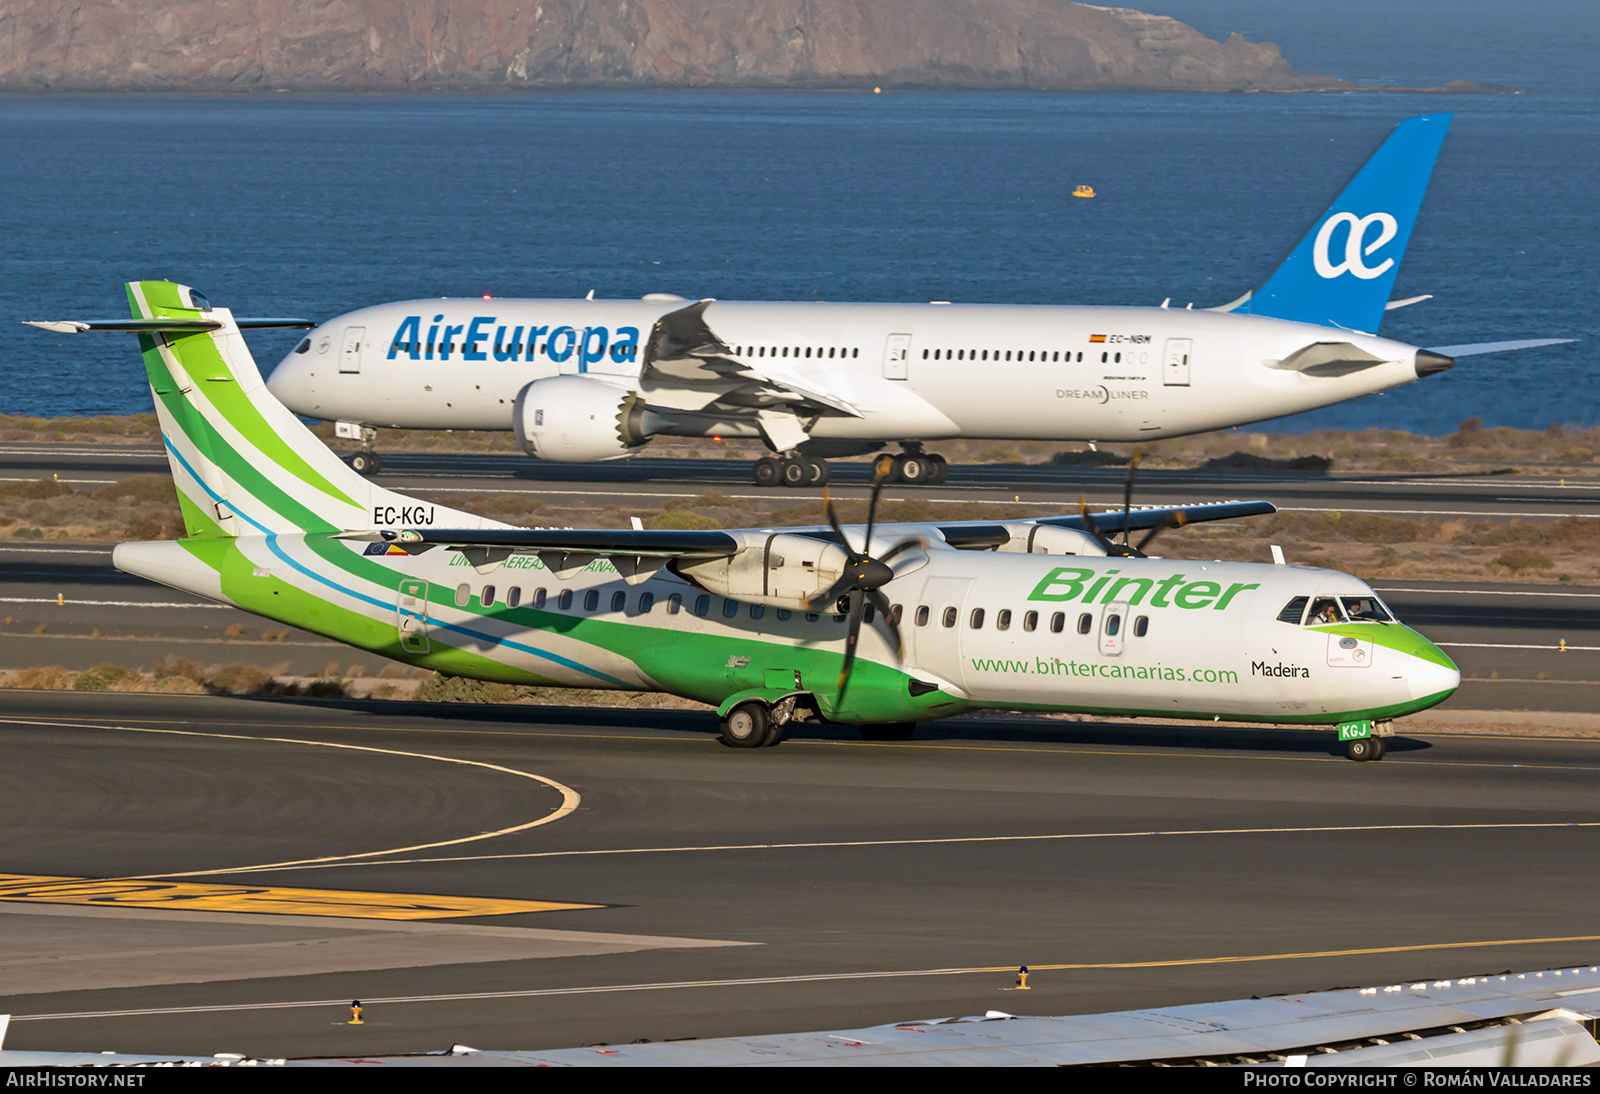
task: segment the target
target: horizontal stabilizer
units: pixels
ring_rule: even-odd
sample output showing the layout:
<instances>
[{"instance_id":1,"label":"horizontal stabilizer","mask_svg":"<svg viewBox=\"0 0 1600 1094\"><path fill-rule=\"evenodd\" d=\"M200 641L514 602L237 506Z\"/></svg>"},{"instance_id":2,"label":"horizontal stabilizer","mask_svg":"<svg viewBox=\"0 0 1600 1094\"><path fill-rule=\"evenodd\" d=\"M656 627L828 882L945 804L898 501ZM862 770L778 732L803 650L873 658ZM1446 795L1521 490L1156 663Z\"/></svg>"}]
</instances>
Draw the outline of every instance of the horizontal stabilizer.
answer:
<instances>
[{"instance_id":1,"label":"horizontal stabilizer","mask_svg":"<svg viewBox=\"0 0 1600 1094\"><path fill-rule=\"evenodd\" d=\"M210 319L155 318L151 319L79 320L57 321L21 321L25 324L60 333L79 333L89 331L108 331L142 333L178 333L215 331L223 328L223 323ZM313 321L295 318L241 318L234 321L240 330L285 328L310 329L316 325Z\"/></svg>"},{"instance_id":2,"label":"horizontal stabilizer","mask_svg":"<svg viewBox=\"0 0 1600 1094\"><path fill-rule=\"evenodd\" d=\"M1454 358L1509 351L1575 342L1577 339L1556 338L1478 343L1429 348L1431 352Z\"/></svg>"}]
</instances>

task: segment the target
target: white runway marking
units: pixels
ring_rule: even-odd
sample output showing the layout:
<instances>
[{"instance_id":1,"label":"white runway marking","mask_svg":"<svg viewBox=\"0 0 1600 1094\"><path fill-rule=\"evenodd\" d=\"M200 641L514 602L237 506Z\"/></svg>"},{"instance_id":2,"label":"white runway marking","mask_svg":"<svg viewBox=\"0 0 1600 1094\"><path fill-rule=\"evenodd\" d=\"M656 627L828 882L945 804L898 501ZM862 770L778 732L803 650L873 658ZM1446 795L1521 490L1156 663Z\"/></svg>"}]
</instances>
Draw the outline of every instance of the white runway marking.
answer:
<instances>
[{"instance_id":1,"label":"white runway marking","mask_svg":"<svg viewBox=\"0 0 1600 1094\"><path fill-rule=\"evenodd\" d=\"M1551 592L1512 590L1468 589L1437 589L1393 587L1380 589L1374 586L1375 591L1382 593L1397 593L1488 596L1528 596L1570 598L1593 598L1600 599L1600 593L1568 592L1559 591Z\"/></svg>"},{"instance_id":2,"label":"white runway marking","mask_svg":"<svg viewBox=\"0 0 1600 1094\"><path fill-rule=\"evenodd\" d=\"M524 831L560 820L577 810L581 797L575 790L547 777L487 762L392 749L322 741L196 731L4 718L0 718L0 723L18 725L172 735L256 742L286 743L312 747L354 751L420 759L479 768L537 782L556 790L563 797L561 806L545 816L519 824L464 837L359 853L234 867L139 875L140 880L235 874L318 865L333 865L371 858L476 842Z\"/></svg>"},{"instance_id":3,"label":"white runway marking","mask_svg":"<svg viewBox=\"0 0 1600 1094\"><path fill-rule=\"evenodd\" d=\"M66 599L59 601L54 597L36 598L10 598L0 597L0 604L43 604L63 606L102 606L164 608L185 608L219 610L240 610L231 605L203 602L155 602L137 601Z\"/></svg>"},{"instance_id":4,"label":"white runway marking","mask_svg":"<svg viewBox=\"0 0 1600 1094\"><path fill-rule=\"evenodd\" d=\"M455 856L353 863L333 863L338 866L372 866L494 860L597 857L602 856L805 849L830 849L973 844L982 843L1038 842L1166 837L1278 834L1318 834L1364 832L1502 830L1600 827L1600 821L1588 822L1539 822L1287 827L1220 829L1133 831L876 840L633 848L511 853L495 855ZM306 865L304 869L325 868L318 865Z\"/></svg>"}]
</instances>

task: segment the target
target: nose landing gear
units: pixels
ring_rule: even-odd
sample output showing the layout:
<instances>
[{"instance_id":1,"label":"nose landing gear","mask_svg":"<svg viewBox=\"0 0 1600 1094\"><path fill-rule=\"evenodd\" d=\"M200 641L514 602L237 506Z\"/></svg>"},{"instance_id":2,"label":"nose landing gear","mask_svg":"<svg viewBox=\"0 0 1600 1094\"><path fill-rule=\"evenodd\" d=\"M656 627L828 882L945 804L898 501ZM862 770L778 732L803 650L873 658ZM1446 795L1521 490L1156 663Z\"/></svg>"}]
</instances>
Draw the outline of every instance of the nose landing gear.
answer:
<instances>
[{"instance_id":1,"label":"nose landing gear","mask_svg":"<svg viewBox=\"0 0 1600 1094\"><path fill-rule=\"evenodd\" d=\"M353 437L358 435L362 443L361 449L348 457L347 462L352 469L364 476L370 476L381 470L382 464L381 458L374 448L377 432L376 428L366 425L360 426L358 434L351 424L340 422L337 427L337 435L341 437Z\"/></svg>"}]
</instances>

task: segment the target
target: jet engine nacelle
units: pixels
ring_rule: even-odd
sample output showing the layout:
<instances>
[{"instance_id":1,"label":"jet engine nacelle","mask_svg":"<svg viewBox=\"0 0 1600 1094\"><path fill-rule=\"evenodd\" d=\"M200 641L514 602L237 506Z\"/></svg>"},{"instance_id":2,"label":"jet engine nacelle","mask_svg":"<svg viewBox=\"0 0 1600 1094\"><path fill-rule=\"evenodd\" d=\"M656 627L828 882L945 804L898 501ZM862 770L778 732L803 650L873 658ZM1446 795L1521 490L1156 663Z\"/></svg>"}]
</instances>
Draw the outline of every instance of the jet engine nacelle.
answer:
<instances>
[{"instance_id":1,"label":"jet engine nacelle","mask_svg":"<svg viewBox=\"0 0 1600 1094\"><path fill-rule=\"evenodd\" d=\"M534 380L523 387L515 399L512 424L519 443L526 453L544 460L558 462L593 462L625 458L639 452L660 423L630 387L590 375L564 375Z\"/></svg>"}]
</instances>

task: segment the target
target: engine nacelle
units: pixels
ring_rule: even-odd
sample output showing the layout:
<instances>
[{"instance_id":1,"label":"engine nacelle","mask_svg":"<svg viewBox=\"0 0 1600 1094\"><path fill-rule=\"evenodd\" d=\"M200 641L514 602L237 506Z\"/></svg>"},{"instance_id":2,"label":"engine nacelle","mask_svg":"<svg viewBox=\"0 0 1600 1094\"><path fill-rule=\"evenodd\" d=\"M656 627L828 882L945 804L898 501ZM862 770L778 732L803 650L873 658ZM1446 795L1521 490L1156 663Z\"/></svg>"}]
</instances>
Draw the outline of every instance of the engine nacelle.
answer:
<instances>
[{"instance_id":1,"label":"engine nacelle","mask_svg":"<svg viewBox=\"0 0 1600 1094\"><path fill-rule=\"evenodd\" d=\"M702 589L741 601L791 610L833 612L834 605L809 606L808 601L831 588L843 573L851 555L832 541L789 533L746 532L734 534L744 542L740 550L730 556L702 560L680 559L671 563L669 568ZM898 577L915 571L928 563L926 552L917 549L899 554L890 565ZM886 550L889 544L874 537L874 550Z\"/></svg>"},{"instance_id":2,"label":"engine nacelle","mask_svg":"<svg viewBox=\"0 0 1600 1094\"><path fill-rule=\"evenodd\" d=\"M625 458L640 451L661 421L646 408L632 388L591 375L563 375L531 381L517 395L513 411L513 427L520 446L530 455L552 462L593 462Z\"/></svg>"}]
</instances>

